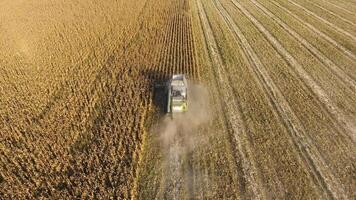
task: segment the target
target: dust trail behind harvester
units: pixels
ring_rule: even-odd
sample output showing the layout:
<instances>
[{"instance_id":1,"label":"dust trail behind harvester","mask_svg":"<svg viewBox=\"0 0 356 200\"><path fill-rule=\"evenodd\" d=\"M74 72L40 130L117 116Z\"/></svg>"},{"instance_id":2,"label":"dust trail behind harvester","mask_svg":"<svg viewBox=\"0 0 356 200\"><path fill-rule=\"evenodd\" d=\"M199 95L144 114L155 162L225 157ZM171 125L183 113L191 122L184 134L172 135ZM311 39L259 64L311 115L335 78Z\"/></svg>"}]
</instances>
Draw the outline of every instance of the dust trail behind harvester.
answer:
<instances>
[{"instance_id":1,"label":"dust trail behind harvester","mask_svg":"<svg viewBox=\"0 0 356 200\"><path fill-rule=\"evenodd\" d=\"M193 84L189 84L188 101L188 111L185 113L174 113L173 118L170 116L165 116L160 123L158 130L162 145L162 155L164 156L162 164L163 172L164 170L160 189L161 187L160 197L166 199L182 199L182 195L186 194L188 197L192 197L193 183L194 179L192 177L194 173L190 164L189 160L192 153L197 146L205 145L207 142L207 138L202 134L197 134L202 125L206 124L212 119L212 115L209 109L209 95L208 91L204 86L197 84Z\"/></svg>"}]
</instances>

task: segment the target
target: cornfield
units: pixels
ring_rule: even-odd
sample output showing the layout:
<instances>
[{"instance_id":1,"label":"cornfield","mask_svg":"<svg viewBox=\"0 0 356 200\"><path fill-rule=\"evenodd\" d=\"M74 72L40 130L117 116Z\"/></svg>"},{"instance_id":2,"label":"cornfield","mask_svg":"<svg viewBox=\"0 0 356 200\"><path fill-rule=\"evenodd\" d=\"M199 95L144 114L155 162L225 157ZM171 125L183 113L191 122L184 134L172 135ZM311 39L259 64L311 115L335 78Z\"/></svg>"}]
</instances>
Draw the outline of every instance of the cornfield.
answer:
<instances>
[{"instance_id":1,"label":"cornfield","mask_svg":"<svg viewBox=\"0 0 356 200\"><path fill-rule=\"evenodd\" d=\"M356 199L356 150L355 146L356 122L356 2L341 0L172 0L164 1L140 0L136 1L110 0L105 1L79 0L69 2L49 0L15 0L0 2L0 199ZM192 103L187 114L172 119L166 116L164 90L160 88L175 74L185 74L189 81Z\"/></svg>"}]
</instances>

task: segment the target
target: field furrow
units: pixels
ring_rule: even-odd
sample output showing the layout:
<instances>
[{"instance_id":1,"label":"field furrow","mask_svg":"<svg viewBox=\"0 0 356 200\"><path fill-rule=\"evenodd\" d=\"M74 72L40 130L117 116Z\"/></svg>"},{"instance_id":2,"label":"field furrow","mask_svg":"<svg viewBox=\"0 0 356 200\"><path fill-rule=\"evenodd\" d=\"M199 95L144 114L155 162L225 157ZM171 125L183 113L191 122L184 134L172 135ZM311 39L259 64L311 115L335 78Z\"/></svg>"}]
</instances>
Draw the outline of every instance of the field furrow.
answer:
<instances>
[{"instance_id":1,"label":"field furrow","mask_svg":"<svg viewBox=\"0 0 356 200\"><path fill-rule=\"evenodd\" d=\"M193 4L194 14L196 17L194 22L199 29L195 29L196 45L200 48L195 52L199 55L197 60L200 66L205 66L206 71L202 74L202 78L210 89L212 102L211 105L214 114L214 122L205 129L207 131L202 131L202 137L204 138L208 137L202 149L203 156L201 158L205 164L206 168L198 171L198 179L204 182L196 182L195 188L199 188L203 183L206 185L203 185L205 189L203 194L201 194L204 198L213 199L220 198L234 198L248 196L247 194L244 194L246 190L246 182L243 174L243 170L241 164L237 151L237 147L231 127L227 123L227 115L223 108L220 91L218 87L214 73L214 69L211 65L206 39L199 36L204 35L204 29L201 24L199 10L197 5L198 1ZM225 185L226 181L227 182L232 184Z\"/></svg>"},{"instance_id":2,"label":"field furrow","mask_svg":"<svg viewBox=\"0 0 356 200\"><path fill-rule=\"evenodd\" d=\"M344 13L348 13L347 14L355 16L355 14L352 10L348 10L351 8L349 7L348 7L345 1L340 4L336 3L338 2L333 2L326 0L318 0L315 2L320 2L319 5L325 6L329 5L328 8L329 8L340 14Z\"/></svg>"},{"instance_id":3,"label":"field furrow","mask_svg":"<svg viewBox=\"0 0 356 200\"><path fill-rule=\"evenodd\" d=\"M304 83L299 80L298 76L293 75L293 69L289 69L288 65L278 56L275 55L274 48L269 48L263 36L259 34L260 30L254 28L254 24L248 21L250 19L244 19L243 13L238 13L237 10L231 9L231 6L227 6L227 10L233 13L232 17L236 23L241 29L251 45L269 72L272 78L278 86L296 115L303 125L307 133L318 148L320 153L331 168L336 170L335 176L340 180L342 179L346 182L350 183L351 179L345 174L349 173L349 169L344 170L340 167L340 163L349 163L355 158L351 155L354 150L352 147L353 142L345 138L344 131L338 126L330 126L334 121L328 117L329 114L324 112L320 107L321 106L316 99L312 100L310 97L315 98L304 85ZM338 161L334 160L335 149L333 150L329 149L331 144L326 146L320 144L325 142L328 143L338 144L336 149L345 149L338 153L340 160ZM338 133L337 139L341 141L335 143L335 133ZM307 96L299 94L308 94ZM347 191L350 191L348 187ZM321 110L323 114L320 113Z\"/></svg>"},{"instance_id":4,"label":"field furrow","mask_svg":"<svg viewBox=\"0 0 356 200\"><path fill-rule=\"evenodd\" d=\"M339 123L337 126L345 127L349 136L354 142L356 138L356 131L354 119L346 115L344 111L339 108L330 98L326 91L321 87L319 83L317 83L298 61L295 59L293 55L289 53L277 39L253 16L239 3L233 0L233 4L252 21L257 28L264 34L266 38L271 44L279 54L281 54L284 59L289 63L300 77L308 86L318 97L321 102L325 105L325 109L333 115Z\"/></svg>"},{"instance_id":5,"label":"field furrow","mask_svg":"<svg viewBox=\"0 0 356 200\"><path fill-rule=\"evenodd\" d=\"M333 11L331 11L325 8L324 7L317 4L311 1L306 1L309 3L318 8L331 15L338 18L343 21L355 27L356 25L353 21L350 20L345 18L346 17L341 16L337 13ZM341 12L340 14L342 14ZM354 18L353 20L355 20Z\"/></svg>"},{"instance_id":6,"label":"field furrow","mask_svg":"<svg viewBox=\"0 0 356 200\"><path fill-rule=\"evenodd\" d=\"M200 0L198 0L197 3L201 21L202 25L203 25L206 41L214 70L216 74L216 78L220 87L223 92L221 93L224 106L229 108L227 111L228 120L231 127L233 131L234 143L236 143L239 156L243 160L240 160L242 167L243 172L246 180L246 193L252 198L257 199L261 199L264 195L263 189L259 186L257 178L252 172L256 172L256 165L249 154L249 148L246 143L241 141L246 141L246 139L241 139L247 137L246 135L245 128L242 121L240 111L238 111L236 106L237 102L232 92L231 86L228 84L226 72L224 70L222 59L220 56L218 48L212 31L204 9L201 4Z\"/></svg>"},{"instance_id":7,"label":"field furrow","mask_svg":"<svg viewBox=\"0 0 356 200\"><path fill-rule=\"evenodd\" d=\"M312 16L322 22L332 27L341 33L349 37L355 42L356 42L355 30L354 30L356 27L355 27L348 25L343 25L342 23L338 22L329 22L332 20L328 19L324 19L326 18L321 17L317 14L315 12L311 11L309 7L307 8L304 6L291 0L288 0L288 2L304 11L306 13L310 16ZM336 18L332 18L330 19L335 19Z\"/></svg>"},{"instance_id":8,"label":"field furrow","mask_svg":"<svg viewBox=\"0 0 356 200\"><path fill-rule=\"evenodd\" d=\"M289 26L260 4L256 1L255 0L251 0L252 4L253 3L260 9L268 16L273 19L291 35L295 38L316 57L325 65L329 66L332 70L331 73L335 73L339 78L339 80L345 83L346 87L350 88L352 92L356 90L356 79L352 77L351 77L346 73L338 66L331 60L320 52L318 49L311 44L309 42L296 32Z\"/></svg>"},{"instance_id":9,"label":"field furrow","mask_svg":"<svg viewBox=\"0 0 356 200\"><path fill-rule=\"evenodd\" d=\"M236 41L242 44L245 54L247 54L257 76L259 80L259 84L263 86L268 95L271 100L271 104L278 111L281 118L279 119L284 120L292 139L294 143L301 153L305 163L309 166L308 170L317 181L320 187L324 189L325 191L324 195L339 196L344 194L341 188L339 190L339 185L331 173L329 169L325 168L325 163L322 157L312 143L310 139L303 129L303 127L291 108L278 88L268 74L268 73L242 33L227 14L225 14L226 20L234 33L237 36ZM335 188L338 192L333 192ZM225 13L227 11L221 11Z\"/></svg>"},{"instance_id":10,"label":"field furrow","mask_svg":"<svg viewBox=\"0 0 356 200\"><path fill-rule=\"evenodd\" d=\"M292 24L299 29L294 29L304 36L307 40L313 38L317 39L312 40L313 44L317 46L318 44L324 47L327 46L320 41L316 36L320 36L327 41L333 45L343 53L348 56L351 60L348 62L343 63L344 59L346 61L348 60L344 58L337 59L333 59L339 62L341 62L340 65L345 67L342 68L350 73L353 71L353 65L349 66L348 63L356 61L356 57L354 53L343 46L332 38L322 32L310 23L306 22L297 15L293 13L289 10L287 8L283 7L278 3L273 1L275 7L269 3L264 1L260 2L270 11L274 13L274 15L279 16L280 20L284 21L286 23ZM318 48L325 54L329 52L333 52L335 56L335 54L333 50L329 48ZM310 29L310 31L304 30L303 27L295 25L299 23ZM293 20L289 19L289 17L282 13L286 13L299 22L294 22ZM328 54L329 57L332 57L332 54ZM309 32L311 32L307 35L304 35ZM327 49L330 51L325 50Z\"/></svg>"},{"instance_id":11,"label":"field furrow","mask_svg":"<svg viewBox=\"0 0 356 200\"><path fill-rule=\"evenodd\" d=\"M291 13L292 13L297 16L306 24L310 24L315 27L320 31L331 38L332 38L350 51L354 54L355 54L356 50L355 42L352 38L348 37L344 34L339 31L332 26L330 26L326 23L321 23L318 19L310 17L301 9L293 5L291 5L285 2L285 1L274 0L270 2L281 8L287 9Z\"/></svg>"}]
</instances>

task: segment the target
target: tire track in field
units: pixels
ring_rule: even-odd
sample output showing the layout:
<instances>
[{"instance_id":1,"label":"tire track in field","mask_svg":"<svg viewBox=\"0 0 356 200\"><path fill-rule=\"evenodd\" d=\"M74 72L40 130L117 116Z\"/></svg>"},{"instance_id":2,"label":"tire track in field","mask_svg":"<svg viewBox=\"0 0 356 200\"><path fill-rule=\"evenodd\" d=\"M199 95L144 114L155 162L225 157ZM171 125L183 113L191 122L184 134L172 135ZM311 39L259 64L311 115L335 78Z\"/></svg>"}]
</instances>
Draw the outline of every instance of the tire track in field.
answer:
<instances>
[{"instance_id":1,"label":"tire track in field","mask_svg":"<svg viewBox=\"0 0 356 200\"><path fill-rule=\"evenodd\" d=\"M174 45L174 41L173 39L175 31L175 27L176 19L174 15L171 20L170 18L165 33L163 47L162 45L161 59L157 66L155 67L160 71L159 76L161 77L157 80L161 82L164 81L168 78L169 74L173 74L173 71L171 71L173 67L171 65L172 61L171 57L173 49L172 46ZM161 173L159 173L160 178L159 180L158 191L157 191L155 199L163 199L164 191L167 180L168 181L166 177L169 175L167 175L169 168L169 167L164 165L164 164L159 163L159 165L162 165ZM167 153L165 156L163 152L162 153L163 159L169 159ZM175 13L177 8L173 7L171 7L173 8L169 11ZM164 146L162 148L166 149L168 147ZM163 160L159 162L167 162ZM158 124L155 125L158 126Z\"/></svg>"},{"instance_id":2,"label":"tire track in field","mask_svg":"<svg viewBox=\"0 0 356 200\"><path fill-rule=\"evenodd\" d=\"M285 23L279 18L272 13L262 5L255 0L250 0L253 4L261 10L278 24L292 36L296 39L316 57L323 63L327 66L338 76L339 80L345 84L347 88L351 89L352 91L356 91L356 81L341 69L331 60L311 44L295 31L288 25Z\"/></svg>"},{"instance_id":3,"label":"tire track in field","mask_svg":"<svg viewBox=\"0 0 356 200\"><path fill-rule=\"evenodd\" d=\"M159 191L156 196L156 198L161 199L169 198L176 199L182 198L182 195L186 194L188 198L192 198L193 194L194 174L192 154L186 144L187 143L184 131L182 132L177 132L172 141L164 145L163 150L163 168L159 185ZM169 24L166 38L168 38L165 43L163 48L165 48L161 64L158 64L157 68L165 68L162 70L163 80L165 80L173 74L182 73L186 74L191 80L195 80L195 64L192 57L193 55L191 47L193 47L192 41L188 39L192 37L187 35L192 33L190 23L187 22L190 20L190 16L183 13L185 8L189 8L186 1L175 1L173 7L173 16ZM178 126L177 129L181 129Z\"/></svg>"},{"instance_id":4,"label":"tire track in field","mask_svg":"<svg viewBox=\"0 0 356 200\"><path fill-rule=\"evenodd\" d=\"M326 3L335 7L335 8L339 8L338 9L343 11L346 12L351 15L355 15L355 13L349 10L347 10L347 9L340 6L330 1L326 0L327 1L323 0L321 1L325 3Z\"/></svg>"},{"instance_id":5,"label":"tire track in field","mask_svg":"<svg viewBox=\"0 0 356 200\"><path fill-rule=\"evenodd\" d=\"M237 146L234 140L233 134L228 123L228 117L225 112L222 103L223 102L221 92L220 92L216 77L210 64L206 64L207 70L207 75L206 79L210 81L208 83L210 90L210 99L214 99L214 109L213 113L218 113L216 124L209 134L214 134L215 140L220 140L222 136L225 144L221 144L218 142L212 145L224 145L228 148L224 152L214 153L210 156L209 155L210 160L204 158L204 167L203 182L204 186L201 199L212 199L213 195L217 195L221 198L232 198L233 193L224 193L227 188L223 186L227 182L232 183L231 185L239 187L238 188L239 193L234 193L234 198L236 198L240 195L244 196L246 182L243 176L243 171L241 166L241 162L239 162ZM204 58L211 63L207 45L204 35L202 25L199 21L200 36L203 35L204 41L201 41L203 45L201 48L205 54ZM228 161L226 172L228 175L223 177L219 177L219 174L226 171L222 171L221 164L225 164L225 161ZM223 135L217 136L215 131L218 129L214 127L218 127L219 132L221 131ZM196 11L197 15L197 19L201 21L200 18L199 11ZM222 193L224 197L220 196L219 193ZM208 148L215 148L211 146ZM231 189L227 191L231 192ZM200 182L195 183L199 184Z\"/></svg>"},{"instance_id":6,"label":"tire track in field","mask_svg":"<svg viewBox=\"0 0 356 200\"><path fill-rule=\"evenodd\" d=\"M191 16L188 12L190 8L190 1L183 1L183 9L184 13L182 14L184 31L182 35L183 49L185 49L184 54L184 59L182 64L184 69L185 70L181 70L188 75L188 79L199 82L201 81L197 75L197 70L198 72L197 66L194 61L195 53L195 49L192 36L193 29L191 23ZM188 149L185 155L185 163L187 163L185 168L185 172L186 176L185 176L187 195L189 199L193 199L195 194L195 180L194 178L196 174L196 170L194 167L194 161L193 154L192 150L188 148ZM195 149L198 147L195 140L190 148ZM193 143L188 141L184 141L187 143ZM200 166L200 162L199 163Z\"/></svg>"},{"instance_id":7,"label":"tire track in field","mask_svg":"<svg viewBox=\"0 0 356 200\"><path fill-rule=\"evenodd\" d=\"M227 76L218 47L216 41L205 12L200 0L197 0L198 9L200 17L201 22L203 26L206 43L208 47L214 69L219 86L220 84L221 95L225 105L228 108L227 111L228 120L232 127L234 134L235 143L237 144L237 149L239 154L242 159L243 172L245 176L248 185L247 186L251 193L252 199L261 199L265 198L265 193L260 182L259 177L254 173L258 172L256 165L247 149L251 148L247 144L243 144L241 137L246 137L246 132L244 123L241 116L241 113L237 107L237 101L232 89Z\"/></svg>"},{"instance_id":8,"label":"tire track in field","mask_svg":"<svg viewBox=\"0 0 356 200\"><path fill-rule=\"evenodd\" d=\"M336 30L341 33L349 37L353 40L356 41L356 37L352 34L332 23L316 14L308 9L297 3L293 1L289 0L286 0L289 2L297 7L298 7L311 16L312 16L322 22L328 25Z\"/></svg>"},{"instance_id":9,"label":"tire track in field","mask_svg":"<svg viewBox=\"0 0 356 200\"><path fill-rule=\"evenodd\" d=\"M352 52L340 44L329 36L317 29L316 27L309 23L305 21L297 15L292 12L287 8L275 1L269 1L277 7L281 9L287 13L292 16L302 24L309 28L311 30L319 35L326 40L332 44L350 58L356 61L356 55Z\"/></svg>"},{"instance_id":10,"label":"tire track in field","mask_svg":"<svg viewBox=\"0 0 356 200\"><path fill-rule=\"evenodd\" d=\"M328 2L333 4L333 5L341 7L348 11L353 13L354 14L356 13L352 12L356 7L356 6L355 2L351 2L347 0L332 0L334 1L327 0ZM323 0L324 2L326 1L324 0Z\"/></svg>"},{"instance_id":11,"label":"tire track in field","mask_svg":"<svg viewBox=\"0 0 356 200\"><path fill-rule=\"evenodd\" d=\"M201 188L202 193L199 193L204 197L208 198L212 196L210 195L215 195L216 189L222 187L222 185L215 182L225 180L233 182L234 185L239 185L237 176L233 176L235 171L240 170L231 166L237 166L237 159L234 153L230 152L229 156L223 158L215 154L210 160L204 159L204 161L193 159L188 156L188 160L194 160L194 164L202 165L205 166L201 170L191 167L187 171L193 172L194 180L188 178L188 183L191 186L187 188L190 189L188 194L189 198L195 198ZM193 39L193 35L190 35L188 40L188 45L192 47L190 52L192 56L191 58L192 65L190 66L196 68L191 70L192 72L196 72L195 77L193 74L195 80L200 82L200 73L198 67L195 60L193 56L196 56L195 48ZM215 170L219 169L217 161L219 162L222 158L224 160L228 159L230 163L226 169L229 175L228 179L216 176L219 172ZM213 113L216 113L222 109L220 102L221 102L221 98L217 98L216 93L217 89L215 84L210 85L214 94L211 98L219 99L218 104L219 108ZM221 125L225 125L226 120L226 116L220 113L224 117L219 117L219 121ZM189 27L187 34L192 34L193 30ZM189 14L189 18L187 22L190 25L192 19ZM209 134L215 134L210 131L215 130L208 128ZM209 81L214 76L211 72ZM230 145L232 151L237 151L232 149L232 147L237 145ZM206 55L209 54L206 48ZM206 134L202 134L203 137L206 137ZM226 196L232 195L234 194L230 193ZM226 138L229 142L232 140ZM227 136L232 134L226 133ZM199 19L199 15L197 12L197 16ZM196 145L199 147L199 144Z\"/></svg>"},{"instance_id":12,"label":"tire track in field","mask_svg":"<svg viewBox=\"0 0 356 200\"><path fill-rule=\"evenodd\" d=\"M340 110L336 106L330 99L322 87L304 70L302 65L298 63L298 62L282 45L266 28L239 3L237 1L231 0L234 5L253 23L256 27L265 37L275 49L290 65L299 76L309 87L318 98L324 105L326 110L328 110L335 118L338 123L334 125L342 130L343 126L346 130L346 134L343 130L339 132L344 134L355 142L356 140L356 124L349 118Z\"/></svg>"},{"instance_id":13,"label":"tire track in field","mask_svg":"<svg viewBox=\"0 0 356 200\"><path fill-rule=\"evenodd\" d=\"M241 45L251 65L256 76L255 77L258 83L262 86L269 97L271 106L275 108L280 118L283 122L289 133L292 142L299 151L298 152L300 155L312 176L319 186L324 191L324 195L330 198L343 197L344 192L342 188L339 187L340 183L335 178L331 172L326 166L327 166L323 158L320 154L317 148L313 144L311 139L304 129L301 123L288 103L282 93L269 75L266 69L241 31L233 21L225 9L218 0L216 0L217 8L221 14L221 15L233 34L236 42L240 47Z\"/></svg>"},{"instance_id":14,"label":"tire track in field","mask_svg":"<svg viewBox=\"0 0 356 200\"><path fill-rule=\"evenodd\" d=\"M219 153L213 153L208 155L199 153L196 157L202 161L197 164L203 163L199 169L195 179L195 187L199 190L195 190L196 194L195 198L200 199L213 199L213 196L218 195L217 191L221 191L225 195L224 191L220 190L221 186L225 189L223 185L219 184L218 180L226 180L223 184L227 181L233 181L232 185L239 186L239 193L244 193L244 180L240 163L238 162L236 146L233 142L233 135L228 127L228 120L223 108L222 100L212 66L201 60L201 64L197 64L197 67L202 66L206 66L207 68L204 77L205 80L210 80L206 83L211 92L209 92L210 98L213 101L211 105L215 105L212 112L217 114L217 120L207 128L208 133L203 133L203 135L209 135L208 141L212 140L217 142L202 149L206 153L216 148L215 146L224 145L217 141L222 137L227 148L225 151L219 151ZM197 27L198 31L193 36L195 44L201 43L202 46L198 47L203 51L204 60L210 63L208 48L205 39L202 25L198 8L197 1L194 1L193 10L194 16L192 16L192 22ZM224 165L226 168L223 169L220 162L223 160L228 160L228 166ZM218 178L220 173L225 170L230 175ZM221 130L221 135L217 136L216 127L218 127L219 133ZM195 51L194 57L199 58L198 52ZM198 70L198 80L201 80L202 78ZM239 194L235 194L235 198L237 198ZM193 19L196 19L195 24L193 21ZM195 62L199 62L196 58ZM197 38L203 39L201 41Z\"/></svg>"},{"instance_id":15,"label":"tire track in field","mask_svg":"<svg viewBox=\"0 0 356 200\"><path fill-rule=\"evenodd\" d=\"M351 25L356 26L356 24L349 20L343 17L332 11L328 10L328 9L321 6L309 0L308 1L308 2L316 7L317 7L322 10L333 16L338 18L345 22L350 24Z\"/></svg>"},{"instance_id":16,"label":"tire track in field","mask_svg":"<svg viewBox=\"0 0 356 200\"><path fill-rule=\"evenodd\" d=\"M159 38L153 42L157 42L158 49L156 50L152 67L148 66L149 70L148 72L150 80L153 88L156 82L161 83L166 78L165 75L169 73L167 73L167 47L169 47L170 42L171 30L173 21L168 18L167 11L162 18L169 21L163 25L163 30L157 37ZM151 192L155 194L159 193L160 187L154 183L161 183L163 175L163 169L162 172L158 175L154 176L153 180L150 180L154 188ZM152 118L147 126L152 128L157 126L157 123L153 122L158 120L156 116ZM139 186L139 176L140 172L138 172L138 177L135 179L137 180L136 187L134 191L139 195L138 190ZM151 101L148 105L152 105L152 100L156 96L151 92L149 98ZM145 161L141 160L139 166L143 166ZM142 145L145 146L147 141ZM141 171L144 169L137 168ZM149 134L146 131L145 135ZM145 151L143 147L142 152ZM173 9L171 7L170 11ZM143 156L142 154L141 152L141 156ZM142 159L144 158L139 158Z\"/></svg>"}]
</instances>

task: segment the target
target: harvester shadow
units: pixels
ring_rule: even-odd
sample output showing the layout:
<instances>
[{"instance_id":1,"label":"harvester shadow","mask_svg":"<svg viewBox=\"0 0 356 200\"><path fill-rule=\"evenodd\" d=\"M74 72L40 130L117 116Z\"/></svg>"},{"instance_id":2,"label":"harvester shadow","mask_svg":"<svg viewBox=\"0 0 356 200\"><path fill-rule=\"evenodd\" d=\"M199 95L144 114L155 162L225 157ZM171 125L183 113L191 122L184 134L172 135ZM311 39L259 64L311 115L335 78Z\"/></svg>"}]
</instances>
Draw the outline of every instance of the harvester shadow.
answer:
<instances>
[{"instance_id":1,"label":"harvester shadow","mask_svg":"<svg viewBox=\"0 0 356 200\"><path fill-rule=\"evenodd\" d=\"M162 114L166 113L167 109L167 100L168 96L166 86L158 85L160 86L155 85L157 86L154 86L153 97L153 103L159 113Z\"/></svg>"},{"instance_id":2,"label":"harvester shadow","mask_svg":"<svg viewBox=\"0 0 356 200\"><path fill-rule=\"evenodd\" d=\"M152 101L155 112L160 115L164 115L166 113L167 109L167 100L168 96L167 89L167 83L169 79L169 74L147 69L141 71L142 75L149 80L151 88L153 92L153 97Z\"/></svg>"}]
</instances>

